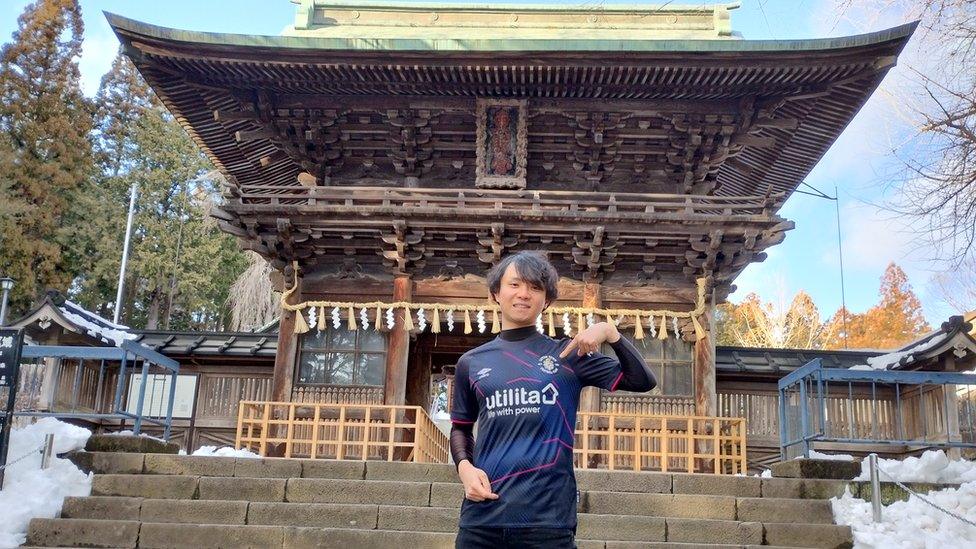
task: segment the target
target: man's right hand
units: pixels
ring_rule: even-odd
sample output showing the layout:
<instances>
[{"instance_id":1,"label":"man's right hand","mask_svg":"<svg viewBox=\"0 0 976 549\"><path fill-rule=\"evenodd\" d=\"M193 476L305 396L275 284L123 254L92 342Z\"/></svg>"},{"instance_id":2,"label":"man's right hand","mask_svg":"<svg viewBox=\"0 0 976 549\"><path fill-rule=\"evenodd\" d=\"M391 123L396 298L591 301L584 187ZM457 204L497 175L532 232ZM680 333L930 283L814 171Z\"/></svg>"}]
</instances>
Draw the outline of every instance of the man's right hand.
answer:
<instances>
[{"instance_id":1,"label":"man's right hand","mask_svg":"<svg viewBox=\"0 0 976 549\"><path fill-rule=\"evenodd\" d=\"M499 496L492 492L490 482L486 473L473 465L467 460L462 460L458 467L458 473L465 490L465 497L471 501L480 502L487 500L497 500Z\"/></svg>"}]
</instances>

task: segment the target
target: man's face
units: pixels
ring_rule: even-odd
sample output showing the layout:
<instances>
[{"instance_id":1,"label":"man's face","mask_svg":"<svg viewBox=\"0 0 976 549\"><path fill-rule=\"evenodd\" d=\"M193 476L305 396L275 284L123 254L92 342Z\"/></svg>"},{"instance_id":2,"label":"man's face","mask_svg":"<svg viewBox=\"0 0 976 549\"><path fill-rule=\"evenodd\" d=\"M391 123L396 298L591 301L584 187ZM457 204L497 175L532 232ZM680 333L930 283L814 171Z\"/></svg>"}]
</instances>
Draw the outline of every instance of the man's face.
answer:
<instances>
[{"instance_id":1,"label":"man's face","mask_svg":"<svg viewBox=\"0 0 976 549\"><path fill-rule=\"evenodd\" d=\"M533 285L526 281L521 279L514 264L508 266L503 274L498 292L494 297L499 304L502 318L502 329L508 329L534 325L538 316L546 306L546 293L543 287Z\"/></svg>"}]
</instances>

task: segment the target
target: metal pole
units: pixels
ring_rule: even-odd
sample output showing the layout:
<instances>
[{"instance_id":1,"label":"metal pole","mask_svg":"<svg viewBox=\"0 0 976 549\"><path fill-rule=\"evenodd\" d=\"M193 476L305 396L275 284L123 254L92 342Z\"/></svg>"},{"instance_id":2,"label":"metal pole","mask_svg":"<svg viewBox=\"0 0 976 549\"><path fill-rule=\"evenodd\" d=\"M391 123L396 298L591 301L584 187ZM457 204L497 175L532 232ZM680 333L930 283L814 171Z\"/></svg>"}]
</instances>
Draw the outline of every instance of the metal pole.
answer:
<instances>
[{"instance_id":1,"label":"metal pole","mask_svg":"<svg viewBox=\"0 0 976 549\"><path fill-rule=\"evenodd\" d=\"M124 279L129 251L130 243L130 239L133 222L135 205L138 191L138 183L133 183L131 190L127 224L124 243L122 261L121 261L117 293L113 318L113 323L119 324L122 307L122 299L124 287Z\"/></svg>"},{"instance_id":2,"label":"metal pole","mask_svg":"<svg viewBox=\"0 0 976 549\"><path fill-rule=\"evenodd\" d=\"M10 289L6 287L8 284L4 284L2 291L2 300L0 300L0 326L3 326L5 323L8 306L9 295Z\"/></svg>"},{"instance_id":3,"label":"metal pole","mask_svg":"<svg viewBox=\"0 0 976 549\"><path fill-rule=\"evenodd\" d=\"M51 460L53 453L54 434L48 433L45 437L45 441L42 456L41 469L49 469Z\"/></svg>"},{"instance_id":4,"label":"metal pole","mask_svg":"<svg viewBox=\"0 0 976 549\"><path fill-rule=\"evenodd\" d=\"M842 316L842 328L844 331L844 348L848 349L848 334L846 300L844 274L843 258L841 240L841 229L839 203L839 194L837 186L835 184L835 198L836 218L838 234L837 236L838 244L838 250L840 273L842 308L844 312Z\"/></svg>"},{"instance_id":5,"label":"metal pole","mask_svg":"<svg viewBox=\"0 0 976 549\"><path fill-rule=\"evenodd\" d=\"M872 490L872 503L873 521L876 523L882 520L881 514L882 512L879 475L877 461L877 454L872 453L868 456L869 462L870 479Z\"/></svg>"}]
</instances>

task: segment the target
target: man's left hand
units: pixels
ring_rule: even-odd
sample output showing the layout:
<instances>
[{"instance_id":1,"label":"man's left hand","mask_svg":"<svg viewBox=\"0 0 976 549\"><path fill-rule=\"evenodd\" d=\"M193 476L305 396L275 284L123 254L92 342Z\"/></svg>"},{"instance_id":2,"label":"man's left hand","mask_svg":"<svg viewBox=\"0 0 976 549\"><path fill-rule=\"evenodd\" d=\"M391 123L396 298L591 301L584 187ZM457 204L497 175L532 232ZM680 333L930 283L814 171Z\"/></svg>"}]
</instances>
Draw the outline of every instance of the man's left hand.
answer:
<instances>
[{"instance_id":1,"label":"man's left hand","mask_svg":"<svg viewBox=\"0 0 976 549\"><path fill-rule=\"evenodd\" d=\"M615 325L607 322L600 322L578 333L569 344L560 354L560 359L568 357L574 349L577 351L577 356L582 356L599 350L604 342L614 343L619 340L621 336Z\"/></svg>"}]
</instances>

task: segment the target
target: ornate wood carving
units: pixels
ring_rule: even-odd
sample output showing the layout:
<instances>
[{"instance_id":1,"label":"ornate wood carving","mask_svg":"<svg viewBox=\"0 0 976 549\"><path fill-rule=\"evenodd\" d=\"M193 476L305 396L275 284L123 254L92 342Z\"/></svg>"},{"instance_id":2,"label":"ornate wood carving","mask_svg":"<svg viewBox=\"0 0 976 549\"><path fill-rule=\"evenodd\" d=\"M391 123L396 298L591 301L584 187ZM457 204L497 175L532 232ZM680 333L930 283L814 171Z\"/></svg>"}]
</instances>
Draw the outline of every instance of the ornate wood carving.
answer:
<instances>
[{"instance_id":1,"label":"ornate wood carving","mask_svg":"<svg viewBox=\"0 0 976 549\"><path fill-rule=\"evenodd\" d=\"M476 186L484 188L525 188L526 184L527 152L528 138L526 100L492 99L478 99L476 114L477 127L476 132Z\"/></svg>"},{"instance_id":2,"label":"ornate wood carving","mask_svg":"<svg viewBox=\"0 0 976 549\"><path fill-rule=\"evenodd\" d=\"M425 262L423 241L425 232L409 230L405 221L396 219L393 224L393 232L382 236L382 241L393 248L379 252L386 261L387 266L392 269L393 274L397 276L410 275L414 270L423 269Z\"/></svg>"},{"instance_id":3,"label":"ornate wood carving","mask_svg":"<svg viewBox=\"0 0 976 549\"><path fill-rule=\"evenodd\" d=\"M481 262L493 265L500 261L502 257L507 254L507 250L512 248L519 243L519 237L516 235L505 235L505 227L504 223L492 223L489 234L481 233L478 237L479 249L478 254L478 258Z\"/></svg>"},{"instance_id":4,"label":"ornate wood carving","mask_svg":"<svg viewBox=\"0 0 976 549\"><path fill-rule=\"evenodd\" d=\"M603 280L604 276L614 270L614 260L617 256L617 240L614 236L608 235L605 226L598 226L592 232L592 237L588 239L584 237L576 236L575 245L572 250L572 255L574 263L574 269L583 273L586 281L599 282Z\"/></svg>"},{"instance_id":5,"label":"ornate wood carving","mask_svg":"<svg viewBox=\"0 0 976 549\"><path fill-rule=\"evenodd\" d=\"M396 172L405 177L405 186L414 187L418 185L420 177L430 171L433 165L434 148L431 141L432 135L431 123L435 113L428 109L406 109L390 109L385 112L386 119L390 126L389 139L391 145L387 153L392 160Z\"/></svg>"}]
</instances>

